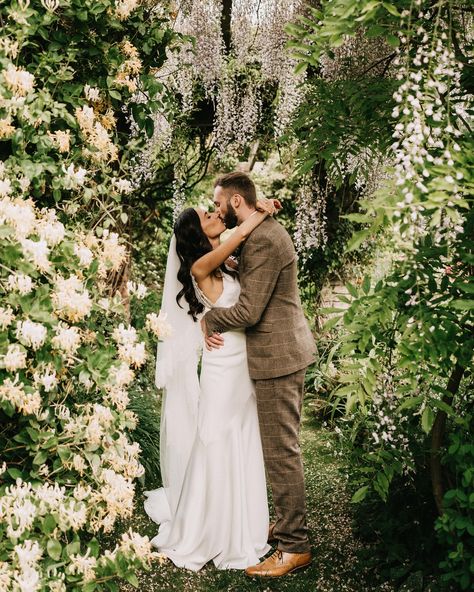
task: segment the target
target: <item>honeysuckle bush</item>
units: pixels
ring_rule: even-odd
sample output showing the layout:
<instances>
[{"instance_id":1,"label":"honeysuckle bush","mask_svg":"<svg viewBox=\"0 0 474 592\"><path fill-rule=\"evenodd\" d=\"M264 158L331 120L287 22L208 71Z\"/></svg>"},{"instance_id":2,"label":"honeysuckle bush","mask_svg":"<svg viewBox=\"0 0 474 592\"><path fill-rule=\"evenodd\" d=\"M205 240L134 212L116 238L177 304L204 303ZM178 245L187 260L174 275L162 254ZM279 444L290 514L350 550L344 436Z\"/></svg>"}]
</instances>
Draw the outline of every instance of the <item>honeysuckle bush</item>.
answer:
<instances>
[{"instance_id":1,"label":"honeysuckle bush","mask_svg":"<svg viewBox=\"0 0 474 592\"><path fill-rule=\"evenodd\" d=\"M127 206L133 203L137 183L132 171L148 137L153 134L153 114L157 111L166 112L169 97L157 74L166 57L166 50L179 46L179 37L173 30L168 3L149 0L15 0L0 4L2 31L0 42L0 156L5 166L0 191L0 196L13 195L31 196L41 205L59 205L70 216L79 215L90 224L102 229L127 224Z\"/></svg>"},{"instance_id":2,"label":"honeysuckle bush","mask_svg":"<svg viewBox=\"0 0 474 592\"><path fill-rule=\"evenodd\" d=\"M340 0L323 3L293 33L300 39L294 46L303 65L317 67L326 55L332 59L337 49L361 30L371 37L380 36L393 50L390 75L393 94L386 99L391 108L390 122L385 121L381 137L387 147L385 179L378 189L358 200L359 213L349 214L346 219L366 226L349 240L348 251L363 247L382 231L391 239L392 264L383 278L375 282L367 276L360 286L348 285L350 296L339 298L350 306L345 310L325 311L335 315L326 326L328 330L337 324L339 333L337 384L333 394L336 408L345 411L346 419L338 421L349 461L347 468L356 489L353 500L358 503L374 492L388 501L394 484L414 483L418 473L426 472L427 457L434 500L441 516L435 524L447 557L441 564L446 582L468 590L474 578L472 535L474 531L470 502L471 468L465 469L463 479L454 475L472 459L463 447L451 447L443 475L441 463L445 442L445 428L453 434L463 432L473 397L468 383L472 375L474 343L472 280L474 222L472 208L474 177L472 39L467 32L472 26L472 17L462 2L440 2L433 4L422 0L391 2ZM342 129L328 137L318 137L315 152L327 143L332 164L339 156L338 142L345 137ZM355 134L349 125L350 141L366 137L367 132ZM393 138L387 146L387 129ZM351 125L361 125L352 117ZM457 487L449 489L456 478Z\"/></svg>"},{"instance_id":3,"label":"honeysuckle bush","mask_svg":"<svg viewBox=\"0 0 474 592\"><path fill-rule=\"evenodd\" d=\"M99 238L91 232L68 231L58 219L54 210L36 208L31 200L7 198L0 200L0 574L1 590L43 591L117 589L114 579L119 575L136 585L136 569L149 566L155 557L148 539L130 530L121 536L113 549L101 549L95 535L101 532L111 532L117 519L131 516L133 508L135 481L145 471L139 461L140 448L132 439L137 416L128 409L129 399L127 390L150 355L154 339L166 337L170 330L163 317L155 312L148 313L140 331L125 322L124 307L120 296L107 297L107 274L121 266L127 251L116 234L106 232ZM144 297L143 287L132 284L129 290L137 297Z\"/></svg>"}]
</instances>

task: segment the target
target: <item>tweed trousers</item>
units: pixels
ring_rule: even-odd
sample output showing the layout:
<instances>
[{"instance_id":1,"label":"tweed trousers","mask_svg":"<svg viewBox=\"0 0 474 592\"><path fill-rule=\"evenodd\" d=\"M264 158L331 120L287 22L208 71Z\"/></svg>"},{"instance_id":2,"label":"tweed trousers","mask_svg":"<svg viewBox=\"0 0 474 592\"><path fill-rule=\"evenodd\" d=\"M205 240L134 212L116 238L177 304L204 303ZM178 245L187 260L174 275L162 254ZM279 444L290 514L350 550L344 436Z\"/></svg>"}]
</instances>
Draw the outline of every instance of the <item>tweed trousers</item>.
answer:
<instances>
[{"instance_id":1,"label":"tweed trousers","mask_svg":"<svg viewBox=\"0 0 474 592\"><path fill-rule=\"evenodd\" d=\"M303 553L309 551L310 547L307 533L305 492L303 468L299 440L300 423L303 397L304 380L306 368L288 375L274 378L255 380L257 406L265 465L269 482L272 492L276 517L276 524L273 532L278 541L278 548L283 551L293 553Z\"/></svg>"}]
</instances>

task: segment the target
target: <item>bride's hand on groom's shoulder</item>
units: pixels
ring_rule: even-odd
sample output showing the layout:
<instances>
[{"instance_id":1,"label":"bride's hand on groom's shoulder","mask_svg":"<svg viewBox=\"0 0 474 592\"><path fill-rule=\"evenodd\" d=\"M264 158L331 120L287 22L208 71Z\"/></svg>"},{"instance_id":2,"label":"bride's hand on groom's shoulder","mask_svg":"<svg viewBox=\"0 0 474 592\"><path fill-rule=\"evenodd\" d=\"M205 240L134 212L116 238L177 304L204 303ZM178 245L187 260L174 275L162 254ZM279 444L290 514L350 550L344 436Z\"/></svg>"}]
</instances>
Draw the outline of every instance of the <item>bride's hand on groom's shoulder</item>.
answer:
<instances>
[{"instance_id":1,"label":"bride's hand on groom's shoulder","mask_svg":"<svg viewBox=\"0 0 474 592\"><path fill-rule=\"evenodd\" d=\"M281 202L277 199L260 198L257 201L256 207L258 211L266 212L270 215L272 215L282 208Z\"/></svg>"}]
</instances>

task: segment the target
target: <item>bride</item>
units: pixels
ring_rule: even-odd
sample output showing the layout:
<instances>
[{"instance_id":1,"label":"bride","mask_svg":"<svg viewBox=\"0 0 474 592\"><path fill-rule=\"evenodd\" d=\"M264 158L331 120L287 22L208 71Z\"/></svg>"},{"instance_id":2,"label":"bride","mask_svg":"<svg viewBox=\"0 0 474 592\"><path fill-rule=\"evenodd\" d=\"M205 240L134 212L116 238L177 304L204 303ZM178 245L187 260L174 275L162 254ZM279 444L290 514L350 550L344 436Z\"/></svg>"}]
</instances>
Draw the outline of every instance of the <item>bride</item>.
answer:
<instances>
[{"instance_id":1,"label":"bride","mask_svg":"<svg viewBox=\"0 0 474 592\"><path fill-rule=\"evenodd\" d=\"M163 488L146 492L145 510L152 520L160 525L158 533L152 540L153 546L179 566L196 571L212 559L218 569L243 569L258 562L270 549L267 543L269 522L264 464L261 445L254 388L248 372L245 333L243 329L226 332L225 346L209 351L204 348L199 318L206 310L215 306L229 307L237 302L240 290L237 274L225 265L229 257L246 238L275 208L272 201L258 201L257 211L238 227L226 241L220 244L220 236L226 228L218 214L192 208L185 209L176 221L168 255L162 306L173 329L173 336L158 345L156 384L164 389L162 405L160 454ZM198 368L202 349L201 371L198 377Z\"/></svg>"}]
</instances>

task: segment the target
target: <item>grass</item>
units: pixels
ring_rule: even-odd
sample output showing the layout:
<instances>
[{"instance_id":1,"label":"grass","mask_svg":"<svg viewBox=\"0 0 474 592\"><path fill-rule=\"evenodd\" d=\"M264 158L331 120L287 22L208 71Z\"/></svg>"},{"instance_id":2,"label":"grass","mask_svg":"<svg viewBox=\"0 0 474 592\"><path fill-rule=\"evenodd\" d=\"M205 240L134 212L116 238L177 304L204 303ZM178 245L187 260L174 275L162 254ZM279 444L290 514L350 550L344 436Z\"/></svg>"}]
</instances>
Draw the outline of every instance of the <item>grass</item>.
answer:
<instances>
[{"instance_id":1,"label":"grass","mask_svg":"<svg viewBox=\"0 0 474 592\"><path fill-rule=\"evenodd\" d=\"M142 572L138 574L140 592L319 592L392 592L396 590L389 582L382 582L372 568L369 572L359 557L371 550L355 537L352 528L350 497L344 478L338 470L337 457L333 456L332 433L316 423L306 414L302 425L301 442L304 456L308 507L308 522L314 559L311 566L282 578L274 579L250 579L241 570L218 570L210 563L197 573L175 567L169 560L162 564L156 562L150 572ZM131 519L118 525L114 537L131 526L137 531L152 537L157 533L157 527L143 511L143 493L139 491L136 497L136 511ZM126 583L120 583L120 592L132 592L134 588Z\"/></svg>"}]
</instances>

